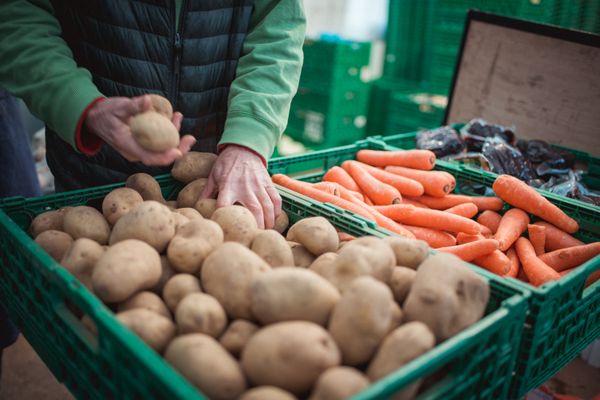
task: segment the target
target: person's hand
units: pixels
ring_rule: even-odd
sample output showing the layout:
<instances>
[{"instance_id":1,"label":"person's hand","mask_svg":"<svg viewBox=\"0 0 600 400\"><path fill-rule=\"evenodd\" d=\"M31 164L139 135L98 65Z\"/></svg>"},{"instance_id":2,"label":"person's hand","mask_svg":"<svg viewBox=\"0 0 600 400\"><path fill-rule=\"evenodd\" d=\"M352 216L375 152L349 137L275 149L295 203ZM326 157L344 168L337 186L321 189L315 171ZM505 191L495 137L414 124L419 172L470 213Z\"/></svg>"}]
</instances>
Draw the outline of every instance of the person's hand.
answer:
<instances>
[{"instance_id":1,"label":"person's hand","mask_svg":"<svg viewBox=\"0 0 600 400\"><path fill-rule=\"evenodd\" d=\"M256 218L259 228L271 229L274 225L275 218L281 211L281 198L274 186L261 158L256 154L242 146L228 145L221 153L216 160L201 198L214 197L218 194L217 201L217 207L223 207L238 203L249 209Z\"/></svg>"},{"instance_id":2,"label":"person's hand","mask_svg":"<svg viewBox=\"0 0 600 400\"><path fill-rule=\"evenodd\" d=\"M151 109L151 101L148 95L130 98L126 97L110 97L103 101L96 103L89 111L84 123L85 128L91 133L95 134L116 150L131 163L139 161L148 166L164 166L169 165L189 151L195 142L194 136L186 135L181 138L178 148L159 153L151 152L141 147L133 138L128 124L129 118L137 114ZM173 115L172 121L179 132L183 115L176 111Z\"/></svg>"}]
</instances>

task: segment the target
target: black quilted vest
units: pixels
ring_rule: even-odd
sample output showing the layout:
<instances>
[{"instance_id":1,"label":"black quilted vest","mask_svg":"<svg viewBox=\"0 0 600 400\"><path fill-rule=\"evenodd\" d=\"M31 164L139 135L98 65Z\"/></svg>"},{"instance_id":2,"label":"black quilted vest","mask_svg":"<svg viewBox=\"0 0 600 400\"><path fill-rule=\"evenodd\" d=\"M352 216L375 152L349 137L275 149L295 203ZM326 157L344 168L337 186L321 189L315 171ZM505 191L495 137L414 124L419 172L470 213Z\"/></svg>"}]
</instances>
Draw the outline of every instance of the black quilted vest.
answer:
<instances>
[{"instance_id":1,"label":"black quilted vest","mask_svg":"<svg viewBox=\"0 0 600 400\"><path fill-rule=\"evenodd\" d=\"M56 19L61 23L62 36L71 49L78 65L90 70L95 84L105 96L137 96L147 93L158 93L168 98L176 110L183 113L182 134L193 134L198 141L193 150L214 152L222 134L226 117L229 88L233 80L253 9L254 0L183 0L179 28L176 30L176 10L174 0L53 0ZM130 175L137 172L146 172L154 175L168 171L164 168L149 168L139 163L130 163L109 146L105 144L97 155L90 157L77 153L54 132L47 128L47 158L49 166L56 178L57 191L88 187L123 181Z\"/></svg>"}]
</instances>

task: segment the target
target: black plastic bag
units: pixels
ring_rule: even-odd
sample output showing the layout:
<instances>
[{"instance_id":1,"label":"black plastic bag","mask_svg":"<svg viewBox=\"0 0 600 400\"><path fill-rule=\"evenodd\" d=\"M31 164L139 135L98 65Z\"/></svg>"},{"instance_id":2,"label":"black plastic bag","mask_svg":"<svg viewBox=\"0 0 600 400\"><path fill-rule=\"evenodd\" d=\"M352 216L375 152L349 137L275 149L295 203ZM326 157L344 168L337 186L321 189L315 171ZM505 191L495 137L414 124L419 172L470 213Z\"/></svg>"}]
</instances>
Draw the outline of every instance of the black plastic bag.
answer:
<instances>
[{"instance_id":1,"label":"black plastic bag","mask_svg":"<svg viewBox=\"0 0 600 400\"><path fill-rule=\"evenodd\" d=\"M456 130L449 126L445 126L440 128L418 132L416 136L416 145L417 149L425 149L434 152L439 159L445 156L457 154L463 151L465 147Z\"/></svg>"}]
</instances>

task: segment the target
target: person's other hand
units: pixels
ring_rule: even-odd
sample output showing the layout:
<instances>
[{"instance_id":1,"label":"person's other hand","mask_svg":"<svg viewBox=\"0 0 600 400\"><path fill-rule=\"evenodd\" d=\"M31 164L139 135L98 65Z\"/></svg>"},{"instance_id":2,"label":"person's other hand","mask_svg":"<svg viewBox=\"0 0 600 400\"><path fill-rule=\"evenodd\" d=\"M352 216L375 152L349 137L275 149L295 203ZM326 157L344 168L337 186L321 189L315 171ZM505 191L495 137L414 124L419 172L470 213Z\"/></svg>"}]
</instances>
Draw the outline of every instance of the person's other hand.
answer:
<instances>
[{"instance_id":1,"label":"person's other hand","mask_svg":"<svg viewBox=\"0 0 600 400\"><path fill-rule=\"evenodd\" d=\"M201 198L213 197L218 194L217 201L217 208L236 204L240 204L249 209L256 218L259 228L271 229L274 225L275 218L281 211L281 198L274 186L260 156L242 146L228 145L220 154L216 160Z\"/></svg>"},{"instance_id":2,"label":"person's other hand","mask_svg":"<svg viewBox=\"0 0 600 400\"><path fill-rule=\"evenodd\" d=\"M189 135L181 137L179 147L160 153L151 152L141 147L133 138L128 124L129 118L139 113L150 110L151 102L149 95L130 98L126 97L110 97L103 101L97 103L90 109L84 122L85 128L91 133L95 134L120 153L123 157L132 162L139 161L148 166L168 166L190 150L196 139ZM179 132L183 115L176 111L173 115L172 121Z\"/></svg>"}]
</instances>

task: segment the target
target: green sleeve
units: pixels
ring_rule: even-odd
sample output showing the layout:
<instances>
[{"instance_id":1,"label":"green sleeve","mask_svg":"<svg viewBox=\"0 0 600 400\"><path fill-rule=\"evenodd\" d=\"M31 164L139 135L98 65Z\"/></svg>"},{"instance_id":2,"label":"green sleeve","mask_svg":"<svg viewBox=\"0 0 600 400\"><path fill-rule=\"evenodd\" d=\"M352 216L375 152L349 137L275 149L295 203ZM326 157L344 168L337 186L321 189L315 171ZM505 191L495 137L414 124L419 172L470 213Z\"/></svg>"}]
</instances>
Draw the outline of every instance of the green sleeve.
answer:
<instances>
[{"instance_id":1,"label":"green sleeve","mask_svg":"<svg viewBox=\"0 0 600 400\"><path fill-rule=\"evenodd\" d=\"M224 131L220 144L239 144L254 150L266 159L270 157L287 123L291 100L297 89L303 60L302 46L304 38L306 24L302 0L257 0L236 73L236 77L231 86L228 102L228 113Z\"/></svg>"},{"instance_id":2,"label":"green sleeve","mask_svg":"<svg viewBox=\"0 0 600 400\"><path fill-rule=\"evenodd\" d=\"M53 14L53 9L49 0L2 0L0 4L0 51L2 58L0 65L0 86L14 95L23 99L33 114L42 120L75 148L75 133L78 121L85 108L96 98L103 96L93 83L90 72L85 69L78 67L66 42L60 37L61 29L59 23Z\"/></svg>"}]
</instances>

